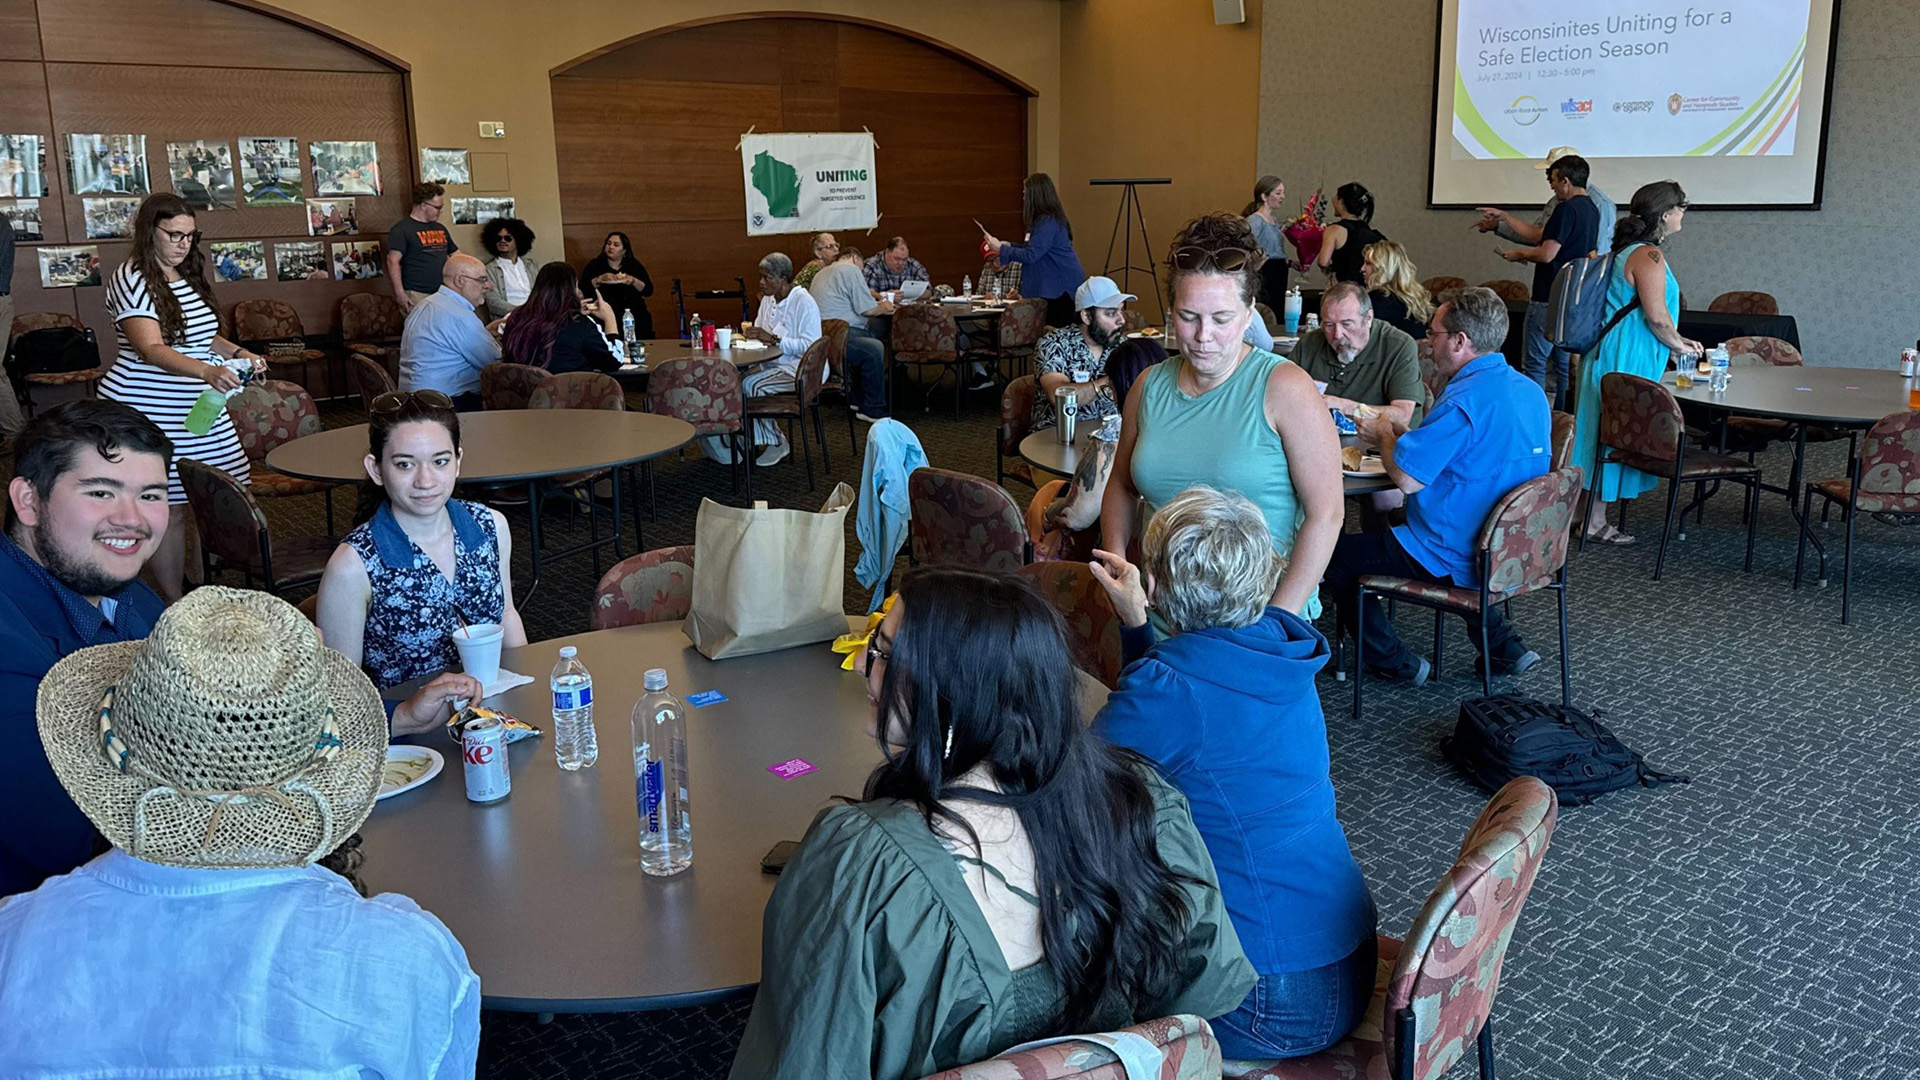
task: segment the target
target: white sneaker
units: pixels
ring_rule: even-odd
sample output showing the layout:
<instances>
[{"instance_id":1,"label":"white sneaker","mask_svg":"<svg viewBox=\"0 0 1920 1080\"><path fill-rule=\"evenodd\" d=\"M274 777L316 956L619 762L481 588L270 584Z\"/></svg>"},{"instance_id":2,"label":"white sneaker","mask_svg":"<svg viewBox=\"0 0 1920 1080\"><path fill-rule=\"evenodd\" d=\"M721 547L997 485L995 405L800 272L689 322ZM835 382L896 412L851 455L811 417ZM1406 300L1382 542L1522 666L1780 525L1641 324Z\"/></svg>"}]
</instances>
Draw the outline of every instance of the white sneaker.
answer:
<instances>
[{"instance_id":1,"label":"white sneaker","mask_svg":"<svg viewBox=\"0 0 1920 1080\"><path fill-rule=\"evenodd\" d=\"M760 467L769 467L786 459L790 452L789 444L784 441L765 447L756 460L756 465Z\"/></svg>"}]
</instances>

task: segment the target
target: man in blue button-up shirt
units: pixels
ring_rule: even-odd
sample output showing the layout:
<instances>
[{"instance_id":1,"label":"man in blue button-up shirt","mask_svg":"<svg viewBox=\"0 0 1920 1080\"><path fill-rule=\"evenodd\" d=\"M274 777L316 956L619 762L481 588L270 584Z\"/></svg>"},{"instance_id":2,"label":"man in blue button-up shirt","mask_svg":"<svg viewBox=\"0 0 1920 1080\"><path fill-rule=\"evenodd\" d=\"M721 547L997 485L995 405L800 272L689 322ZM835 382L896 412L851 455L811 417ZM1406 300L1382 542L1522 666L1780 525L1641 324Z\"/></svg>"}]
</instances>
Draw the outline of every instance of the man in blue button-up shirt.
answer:
<instances>
[{"instance_id":1,"label":"man in blue button-up shirt","mask_svg":"<svg viewBox=\"0 0 1920 1080\"><path fill-rule=\"evenodd\" d=\"M1476 538L1494 504L1513 488L1548 471L1551 422L1548 406L1537 385L1505 363L1500 351L1509 327L1504 302L1488 288L1467 288L1446 293L1431 319L1426 342L1438 373L1449 378L1423 425L1414 431L1385 415L1355 420L1362 438L1379 445L1386 474L1406 496L1407 522L1387 532L1342 535L1324 577L1326 593L1336 601L1341 633L1353 633L1359 577L1374 574L1404 577L1464 588L1479 587ZM1368 599L1365 651L1370 667L1387 676L1424 684L1432 666L1402 643L1376 600ZM1495 608L1486 613L1486 630L1495 674L1519 674L1539 660ZM1477 617L1466 617L1473 642L1479 646L1481 626Z\"/></svg>"},{"instance_id":2,"label":"man in blue button-up shirt","mask_svg":"<svg viewBox=\"0 0 1920 1080\"><path fill-rule=\"evenodd\" d=\"M36 691L43 676L61 658L84 647L145 638L164 607L157 593L136 580L168 525L167 479L173 446L159 428L130 406L103 400L80 400L47 410L21 430L16 447L16 476L10 481L5 536L0 536L0 897L33 889L45 878L72 870L107 847L57 781L40 743L35 720Z\"/></svg>"}]
</instances>

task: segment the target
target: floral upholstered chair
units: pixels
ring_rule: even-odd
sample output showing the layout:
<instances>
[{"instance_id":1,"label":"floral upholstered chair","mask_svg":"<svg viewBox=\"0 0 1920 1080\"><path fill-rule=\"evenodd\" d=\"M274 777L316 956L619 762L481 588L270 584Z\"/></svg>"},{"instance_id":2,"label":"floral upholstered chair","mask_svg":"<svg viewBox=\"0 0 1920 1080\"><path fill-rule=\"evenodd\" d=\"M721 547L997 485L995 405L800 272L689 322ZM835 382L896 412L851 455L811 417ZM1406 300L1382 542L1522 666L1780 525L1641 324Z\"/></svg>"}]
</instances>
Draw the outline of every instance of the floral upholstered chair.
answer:
<instances>
[{"instance_id":1,"label":"floral upholstered chair","mask_svg":"<svg viewBox=\"0 0 1920 1080\"><path fill-rule=\"evenodd\" d=\"M24 374L14 381L14 388L22 406L30 417L33 413L32 387L79 385L87 396L94 396L98 382L106 375L106 367L96 366L68 372L40 372ZM68 327L80 331L93 341L93 334L74 315L58 312L36 312L17 316L13 320L5 350L0 348L0 353L10 351L13 340L33 331L53 327Z\"/></svg>"},{"instance_id":2,"label":"floral upholstered chair","mask_svg":"<svg viewBox=\"0 0 1920 1080\"><path fill-rule=\"evenodd\" d=\"M1116 1032L1070 1037L1025 1049L1017 1046L998 1057L935 1074L925 1080L1136 1080L1115 1048L1130 1043L1126 1052L1146 1059L1149 1068L1157 1065L1151 1080L1207 1080L1221 1075L1220 1051L1208 1024L1198 1016L1181 1015L1146 1022Z\"/></svg>"},{"instance_id":3,"label":"floral upholstered chair","mask_svg":"<svg viewBox=\"0 0 1920 1080\"><path fill-rule=\"evenodd\" d=\"M296 368L304 379L308 365L325 360L326 352L308 346L302 321L293 307L284 301L268 299L251 299L237 302L231 315L237 340L248 343L266 358L270 368Z\"/></svg>"},{"instance_id":4,"label":"floral upholstered chair","mask_svg":"<svg viewBox=\"0 0 1920 1080\"><path fill-rule=\"evenodd\" d=\"M399 342L404 326L405 313L391 296L378 293L355 293L342 298L338 309L343 341L351 352L368 356L387 367L389 371L396 370L399 356Z\"/></svg>"},{"instance_id":5,"label":"floral upholstered chair","mask_svg":"<svg viewBox=\"0 0 1920 1080\"><path fill-rule=\"evenodd\" d=\"M844 320L823 318L821 336L828 340L827 373L821 389L821 396L829 402L852 405L845 366L847 342L851 326ZM816 432L820 434L825 467L830 469L820 411L820 398L816 398L812 410L814 415ZM850 407L847 411L847 422L852 453L857 457L861 453L853 411Z\"/></svg>"},{"instance_id":6,"label":"floral upholstered chair","mask_svg":"<svg viewBox=\"0 0 1920 1080\"><path fill-rule=\"evenodd\" d=\"M1707 310L1711 312L1759 315L1779 315L1779 306L1775 297L1765 291L1737 290L1720 294L1710 301Z\"/></svg>"},{"instance_id":7,"label":"floral upholstered chair","mask_svg":"<svg viewBox=\"0 0 1920 1080\"><path fill-rule=\"evenodd\" d=\"M943 469L923 467L909 475L911 556L915 564L948 564L1011 573L1030 561L1031 552L1024 515L1003 488L983 478Z\"/></svg>"},{"instance_id":8,"label":"floral upholstered chair","mask_svg":"<svg viewBox=\"0 0 1920 1080\"><path fill-rule=\"evenodd\" d=\"M1430 581L1387 575L1364 575L1358 580L1361 604L1357 632L1364 627L1364 599L1374 594L1435 610L1434 676L1442 673L1443 620L1445 613L1480 613L1525 594L1549 588L1557 593L1562 631L1566 626L1565 563L1571 541L1570 533L1584 475L1580 468L1569 465L1518 485L1493 505L1475 543L1481 585L1477 588L1441 585ZM1354 717L1361 716L1361 687L1364 682L1364 636L1357 634L1354 706ZM1561 658L1562 704L1571 706L1570 660L1563 632ZM1484 692L1492 696L1491 665L1481 664ZM1481 655L1488 653L1484 622Z\"/></svg>"},{"instance_id":9,"label":"floral upholstered chair","mask_svg":"<svg viewBox=\"0 0 1920 1080\"><path fill-rule=\"evenodd\" d=\"M1423 284L1431 296L1436 298L1443 292L1454 289L1466 287L1468 283L1466 279L1456 276L1441 275L1427 279Z\"/></svg>"},{"instance_id":10,"label":"floral upholstered chair","mask_svg":"<svg viewBox=\"0 0 1920 1080\"><path fill-rule=\"evenodd\" d=\"M552 375L546 370L535 366L502 361L485 365L480 372L480 390L483 410L505 410L526 409L536 388Z\"/></svg>"},{"instance_id":11,"label":"floral upholstered chair","mask_svg":"<svg viewBox=\"0 0 1920 1080\"><path fill-rule=\"evenodd\" d=\"M1040 298L1026 298L1010 304L1002 314L995 329L994 347L986 352L1004 365L1003 370L1010 376L1016 371L1029 371L1038 340L1047 331L1046 322L1047 301Z\"/></svg>"},{"instance_id":12,"label":"floral upholstered chair","mask_svg":"<svg viewBox=\"0 0 1920 1080\"><path fill-rule=\"evenodd\" d=\"M176 459L176 467L198 530L202 552L204 581L212 582L217 568L242 570L248 588L257 576L266 590L277 595L283 590L317 582L337 544L329 538L303 537L276 543L270 534L265 516L247 488L226 471L189 458Z\"/></svg>"},{"instance_id":13,"label":"floral upholstered chair","mask_svg":"<svg viewBox=\"0 0 1920 1080\"><path fill-rule=\"evenodd\" d=\"M1436 1080L1464 1058L1468 1044L1477 1044L1482 1077L1494 1075L1491 1012L1514 928L1535 880L1556 825L1558 804L1554 791L1536 777L1522 776L1506 784L1490 799L1465 838L1458 858L1426 900L1404 941L1380 935L1375 993L1365 1017L1345 1041L1319 1054L1276 1062L1224 1062L1224 1075L1249 1080Z\"/></svg>"},{"instance_id":14,"label":"floral upholstered chair","mask_svg":"<svg viewBox=\"0 0 1920 1080\"><path fill-rule=\"evenodd\" d=\"M1852 460L1849 478L1808 482L1803 499L1802 521L1808 521L1814 495L1819 495L1827 505L1838 505L1844 509L1842 625L1850 621L1851 552L1858 513L1896 516L1895 521L1920 513L1920 411L1903 411L1877 421L1866 434L1860 455ZM1795 588L1799 584L1805 557L1806 531L1802 529L1796 561ZM1820 582L1826 581L1825 550L1821 550Z\"/></svg>"},{"instance_id":15,"label":"floral upholstered chair","mask_svg":"<svg viewBox=\"0 0 1920 1080\"><path fill-rule=\"evenodd\" d=\"M613 566L599 581L591 615L592 629L601 630L625 626L684 619L690 611L695 547L684 545L642 552Z\"/></svg>"},{"instance_id":16,"label":"floral upholstered chair","mask_svg":"<svg viewBox=\"0 0 1920 1080\"><path fill-rule=\"evenodd\" d=\"M1653 580L1660 580L1669 539L1675 531L1679 487L1683 483L1696 483L1697 491L1710 481L1725 481L1747 486L1748 542L1744 569L1750 571L1757 526L1761 470L1752 462L1733 456L1702 450L1688 450L1684 436L1684 416L1670 391L1660 383L1623 372L1604 374L1600 385L1599 462L1590 483L1597 492L1604 464L1624 464L1669 481L1669 497ZM1618 500L1622 520L1618 527L1625 532L1624 519L1628 500Z\"/></svg>"},{"instance_id":17,"label":"floral upholstered chair","mask_svg":"<svg viewBox=\"0 0 1920 1080\"><path fill-rule=\"evenodd\" d=\"M1512 303L1525 303L1531 300L1531 289L1524 283L1514 279L1495 279L1480 283L1481 287L1488 288L1500 296L1502 300Z\"/></svg>"},{"instance_id":18,"label":"floral upholstered chair","mask_svg":"<svg viewBox=\"0 0 1920 1080\"><path fill-rule=\"evenodd\" d=\"M1032 430L1032 415L1039 390L1037 376L1027 374L1010 380L1003 389L1000 405L1000 423L997 434L996 449L997 481L1003 485L1010 476L1032 487L1035 483L1031 467L1019 454L1019 445Z\"/></svg>"},{"instance_id":19,"label":"floral upholstered chair","mask_svg":"<svg viewBox=\"0 0 1920 1080\"><path fill-rule=\"evenodd\" d=\"M1065 620L1077 666L1097 679L1110 690L1117 688L1121 667L1120 625L1109 595L1093 574L1087 562L1052 561L1031 563L1020 568L1020 573L1031 580Z\"/></svg>"},{"instance_id":20,"label":"floral upholstered chair","mask_svg":"<svg viewBox=\"0 0 1920 1080\"><path fill-rule=\"evenodd\" d=\"M321 432L322 426L314 399L298 384L283 380L265 379L249 383L227 400L225 407L248 459L252 494L257 498L287 498L322 493L325 497L327 537L334 536L332 493L338 484L296 478L274 470L266 464L267 455L282 444Z\"/></svg>"},{"instance_id":21,"label":"floral upholstered chair","mask_svg":"<svg viewBox=\"0 0 1920 1080\"><path fill-rule=\"evenodd\" d=\"M923 403L930 401L931 393L951 370L955 381L954 417L958 419L961 379L959 372L958 331L953 315L938 303L915 302L900 305L892 317L891 342L894 362L922 368L931 366L941 369L934 382L928 385Z\"/></svg>"},{"instance_id":22,"label":"floral upholstered chair","mask_svg":"<svg viewBox=\"0 0 1920 1080\"><path fill-rule=\"evenodd\" d=\"M397 385L389 370L379 358L373 355L356 351L350 354L348 362L350 373L363 400L363 406L370 411L372 402L383 394L397 391Z\"/></svg>"},{"instance_id":23,"label":"floral upholstered chair","mask_svg":"<svg viewBox=\"0 0 1920 1080\"><path fill-rule=\"evenodd\" d=\"M1555 411L1551 415L1550 456L1549 469L1556 470L1564 467L1569 460L1576 423L1575 414Z\"/></svg>"},{"instance_id":24,"label":"floral upholstered chair","mask_svg":"<svg viewBox=\"0 0 1920 1080\"><path fill-rule=\"evenodd\" d=\"M744 403L738 367L730 360L705 354L658 363L650 369L647 391L650 413L676 417L692 425L696 436L722 436L732 441L736 465L749 457L743 445L750 429L744 424ZM751 506L752 474L749 468L746 473L746 495Z\"/></svg>"}]
</instances>

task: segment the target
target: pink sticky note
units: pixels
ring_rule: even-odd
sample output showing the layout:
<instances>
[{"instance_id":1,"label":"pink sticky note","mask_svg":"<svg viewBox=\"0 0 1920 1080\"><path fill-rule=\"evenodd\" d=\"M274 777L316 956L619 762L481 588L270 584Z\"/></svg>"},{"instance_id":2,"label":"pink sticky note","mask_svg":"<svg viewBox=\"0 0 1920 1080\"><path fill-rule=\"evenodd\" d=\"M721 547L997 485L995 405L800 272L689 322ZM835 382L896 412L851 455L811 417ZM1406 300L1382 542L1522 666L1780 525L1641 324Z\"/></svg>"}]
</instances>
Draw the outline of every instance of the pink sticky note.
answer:
<instances>
[{"instance_id":1,"label":"pink sticky note","mask_svg":"<svg viewBox=\"0 0 1920 1080\"><path fill-rule=\"evenodd\" d=\"M769 771L784 779L793 779L817 770L816 766L802 758L795 758L766 767Z\"/></svg>"}]
</instances>

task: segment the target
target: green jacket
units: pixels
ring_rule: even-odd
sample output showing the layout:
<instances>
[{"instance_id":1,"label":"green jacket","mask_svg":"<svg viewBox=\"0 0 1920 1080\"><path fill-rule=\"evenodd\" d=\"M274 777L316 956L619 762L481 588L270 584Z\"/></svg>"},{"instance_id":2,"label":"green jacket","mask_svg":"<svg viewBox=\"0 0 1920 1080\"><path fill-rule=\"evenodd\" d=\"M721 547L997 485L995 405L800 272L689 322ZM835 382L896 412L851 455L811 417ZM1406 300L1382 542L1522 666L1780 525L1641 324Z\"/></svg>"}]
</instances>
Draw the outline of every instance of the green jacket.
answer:
<instances>
[{"instance_id":1,"label":"green jacket","mask_svg":"<svg viewBox=\"0 0 1920 1080\"><path fill-rule=\"evenodd\" d=\"M1006 996L1013 975L955 860L910 803L881 800L827 809L819 814L782 875L764 915L762 981L731 1074L732 1080L772 1078L910 1080L991 1057L1013 1044ZM1183 986L1136 1017L1116 1016L1112 1028L1183 1012L1211 1018L1237 1009L1257 980L1224 909L1212 862L1192 821L1185 797L1149 770L1147 778L1158 809L1156 829L1160 857L1174 870L1204 881L1183 890L1193 919Z\"/></svg>"}]
</instances>

